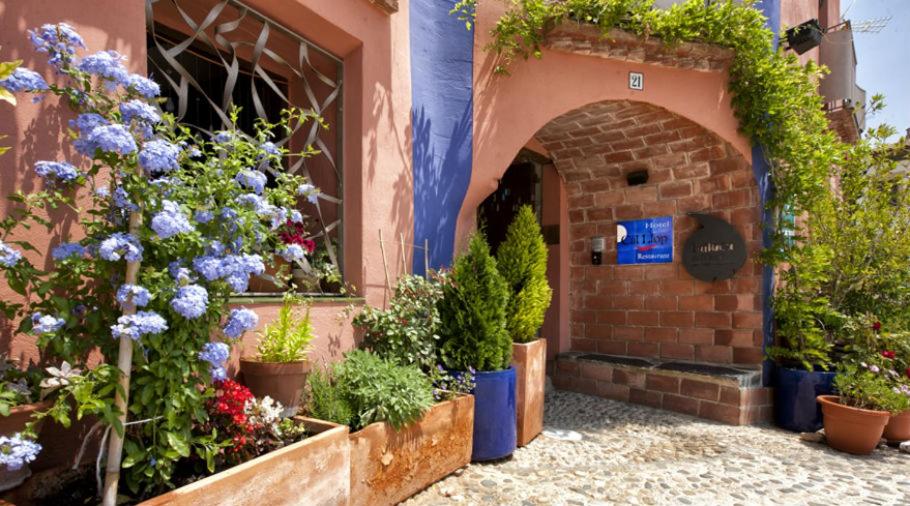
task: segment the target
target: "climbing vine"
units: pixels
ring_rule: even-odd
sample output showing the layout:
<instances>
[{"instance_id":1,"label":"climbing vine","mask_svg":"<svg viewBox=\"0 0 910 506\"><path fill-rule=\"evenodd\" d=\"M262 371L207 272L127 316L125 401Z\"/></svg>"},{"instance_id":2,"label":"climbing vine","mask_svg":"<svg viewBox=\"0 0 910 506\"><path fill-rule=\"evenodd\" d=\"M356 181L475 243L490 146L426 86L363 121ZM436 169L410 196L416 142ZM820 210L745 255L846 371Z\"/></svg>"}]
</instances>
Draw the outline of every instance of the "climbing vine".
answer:
<instances>
[{"instance_id":1,"label":"climbing vine","mask_svg":"<svg viewBox=\"0 0 910 506\"><path fill-rule=\"evenodd\" d=\"M773 191L767 204L774 224L780 223L785 215L805 217L827 214L832 205L831 177L833 169L849 156L850 149L829 129L817 83L825 69L811 61L803 66L795 55L773 48L773 32L766 25L766 18L754 5L754 0L744 2L691 0L663 9L653 8L653 0L512 0L512 5L492 29L493 40L487 49L498 56L496 72L505 74L517 60L541 57L547 34L562 22L579 22L598 26L607 38L611 29L622 29L644 38L657 37L669 46L683 42L705 43L731 49L734 54L729 71L732 102L742 133L761 146L770 165L770 181ZM775 300L776 305L784 309L782 327L799 322L798 328L801 333L808 327L818 330L819 339L803 340L788 358L806 365L828 363L829 345L822 336L825 332L819 314L828 302L822 288L831 273L830 252L814 241L806 240L812 219L799 219L789 226L775 226L768 229L770 242L763 252L762 259L767 265L782 266L786 271L783 279L799 292L783 300Z\"/></svg>"}]
</instances>

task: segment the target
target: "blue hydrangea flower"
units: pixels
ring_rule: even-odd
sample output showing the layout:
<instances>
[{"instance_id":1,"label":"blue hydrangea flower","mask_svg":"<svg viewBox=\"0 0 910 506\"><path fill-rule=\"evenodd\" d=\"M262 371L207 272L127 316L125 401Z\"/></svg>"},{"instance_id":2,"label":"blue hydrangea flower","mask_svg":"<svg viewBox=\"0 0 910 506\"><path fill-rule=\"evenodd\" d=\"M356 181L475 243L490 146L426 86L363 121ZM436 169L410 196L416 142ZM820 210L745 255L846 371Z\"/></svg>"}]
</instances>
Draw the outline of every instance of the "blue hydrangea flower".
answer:
<instances>
[{"instance_id":1,"label":"blue hydrangea flower","mask_svg":"<svg viewBox=\"0 0 910 506\"><path fill-rule=\"evenodd\" d=\"M90 151L93 155L95 149L99 149L105 152L114 153L118 153L122 155L133 153L138 149L135 140L130 132L123 125L115 124L98 126L91 130L85 140L87 144L86 148L95 148Z\"/></svg>"},{"instance_id":2,"label":"blue hydrangea flower","mask_svg":"<svg viewBox=\"0 0 910 506\"><path fill-rule=\"evenodd\" d=\"M136 340L147 334L159 334L167 330L168 326L166 320L158 314L153 311L140 311L132 315L126 315L119 317L116 324L111 326L112 336L115 338L122 338L126 337L131 339Z\"/></svg>"},{"instance_id":3,"label":"blue hydrangea flower","mask_svg":"<svg viewBox=\"0 0 910 506\"><path fill-rule=\"evenodd\" d=\"M203 361L207 362L211 365L216 367L221 366L227 361L230 355L230 347L226 344L222 342L209 342L204 345L202 350L198 354L198 358Z\"/></svg>"},{"instance_id":4,"label":"blue hydrangea flower","mask_svg":"<svg viewBox=\"0 0 910 506\"><path fill-rule=\"evenodd\" d=\"M86 56L78 63L77 68L84 72L95 75L105 80L111 81L112 83L128 85L129 74L123 65L124 57L117 52L112 50L102 51Z\"/></svg>"},{"instance_id":5,"label":"blue hydrangea flower","mask_svg":"<svg viewBox=\"0 0 910 506\"><path fill-rule=\"evenodd\" d=\"M139 165L149 173L166 173L175 170L179 168L178 158L180 153L180 147L167 141L158 139L146 142L139 153Z\"/></svg>"},{"instance_id":6,"label":"blue hydrangea flower","mask_svg":"<svg viewBox=\"0 0 910 506\"><path fill-rule=\"evenodd\" d=\"M40 28L28 31L29 37L36 51L46 53L50 56L49 63L58 67L64 60L68 60L73 57L77 49L86 47L83 39L71 26L65 23L57 24L44 24Z\"/></svg>"},{"instance_id":7,"label":"blue hydrangea flower","mask_svg":"<svg viewBox=\"0 0 910 506\"><path fill-rule=\"evenodd\" d=\"M10 246L0 241L0 264L8 268L14 267L22 258L22 254Z\"/></svg>"},{"instance_id":8,"label":"blue hydrangea flower","mask_svg":"<svg viewBox=\"0 0 910 506\"><path fill-rule=\"evenodd\" d=\"M268 155L277 156L281 155L279 148L273 143L268 141L261 145L262 150Z\"/></svg>"},{"instance_id":9,"label":"blue hydrangea flower","mask_svg":"<svg viewBox=\"0 0 910 506\"><path fill-rule=\"evenodd\" d=\"M222 381L227 379L227 370L223 367L210 367L210 374L213 381Z\"/></svg>"},{"instance_id":10,"label":"blue hydrangea flower","mask_svg":"<svg viewBox=\"0 0 910 506\"><path fill-rule=\"evenodd\" d=\"M63 261L75 257L79 258L83 257L86 251L85 247L84 247L78 243L63 243L52 249L52 258L56 261Z\"/></svg>"},{"instance_id":11,"label":"blue hydrangea flower","mask_svg":"<svg viewBox=\"0 0 910 506\"><path fill-rule=\"evenodd\" d=\"M135 236L126 233L116 232L102 242L99 248L99 256L103 259L109 261L118 261L123 257L129 262L136 262L141 261L142 257L143 249L139 241Z\"/></svg>"},{"instance_id":12,"label":"blue hydrangea flower","mask_svg":"<svg viewBox=\"0 0 910 506\"><path fill-rule=\"evenodd\" d=\"M138 206L131 201L129 195L123 187L115 188L112 200L115 208L131 212L138 210Z\"/></svg>"},{"instance_id":13,"label":"blue hydrangea flower","mask_svg":"<svg viewBox=\"0 0 910 506\"><path fill-rule=\"evenodd\" d=\"M80 176L80 172L72 165L66 162L38 161L35 165L35 172L47 182L53 182L58 181L62 183L69 183L75 180Z\"/></svg>"},{"instance_id":14,"label":"blue hydrangea flower","mask_svg":"<svg viewBox=\"0 0 910 506\"><path fill-rule=\"evenodd\" d=\"M181 233L190 232L194 230L193 226L182 211L177 203L169 200L164 200L162 204L162 210L152 218L150 226L158 235L162 239L167 239Z\"/></svg>"},{"instance_id":15,"label":"blue hydrangea flower","mask_svg":"<svg viewBox=\"0 0 910 506\"><path fill-rule=\"evenodd\" d=\"M149 99L157 97L160 95L160 86L155 82L143 76L136 74L130 74L124 87L126 87L131 90L135 90L139 95Z\"/></svg>"},{"instance_id":16,"label":"blue hydrangea flower","mask_svg":"<svg viewBox=\"0 0 910 506\"><path fill-rule=\"evenodd\" d=\"M195 319L205 314L207 309L208 301L208 292L204 287L197 285L187 285L178 288L176 295L171 301L171 307L179 314L187 319Z\"/></svg>"},{"instance_id":17,"label":"blue hydrangea flower","mask_svg":"<svg viewBox=\"0 0 910 506\"><path fill-rule=\"evenodd\" d=\"M157 109L150 104L144 101L134 99L120 104L119 108L122 117L123 123L128 124L135 119L139 121L151 124L155 124L161 121L160 115Z\"/></svg>"},{"instance_id":18,"label":"blue hydrangea flower","mask_svg":"<svg viewBox=\"0 0 910 506\"><path fill-rule=\"evenodd\" d=\"M100 115L95 113L83 113L78 115L75 119L69 121L70 127L76 129L82 134L86 134L98 126L108 125L110 123L107 119Z\"/></svg>"},{"instance_id":19,"label":"blue hydrangea flower","mask_svg":"<svg viewBox=\"0 0 910 506\"><path fill-rule=\"evenodd\" d=\"M302 259L305 255L305 251L300 245L296 244L290 244L285 246L285 247L278 251L278 254L287 261L291 262Z\"/></svg>"},{"instance_id":20,"label":"blue hydrangea flower","mask_svg":"<svg viewBox=\"0 0 910 506\"><path fill-rule=\"evenodd\" d=\"M199 223L204 224L210 222L214 218L214 214L208 210L198 210L194 212L194 219Z\"/></svg>"},{"instance_id":21,"label":"blue hydrangea flower","mask_svg":"<svg viewBox=\"0 0 910 506\"><path fill-rule=\"evenodd\" d=\"M265 209L269 204L266 203L263 198L256 194L252 193L247 193L241 195L236 198L236 201L239 205L249 207L253 209L258 213Z\"/></svg>"},{"instance_id":22,"label":"blue hydrangea flower","mask_svg":"<svg viewBox=\"0 0 910 506\"><path fill-rule=\"evenodd\" d=\"M31 440L24 437L19 433L16 433L11 436L0 436L0 465L5 466L7 471L17 471L29 463L33 462L42 449L41 445Z\"/></svg>"},{"instance_id":23,"label":"blue hydrangea flower","mask_svg":"<svg viewBox=\"0 0 910 506\"><path fill-rule=\"evenodd\" d=\"M301 196L305 196L311 204L316 204L318 200L319 189L313 185L309 183L304 183L299 185L297 189L297 194Z\"/></svg>"},{"instance_id":24,"label":"blue hydrangea flower","mask_svg":"<svg viewBox=\"0 0 910 506\"><path fill-rule=\"evenodd\" d=\"M215 133L213 137L213 142L221 144L230 142L233 138L233 133L229 131L222 130Z\"/></svg>"},{"instance_id":25,"label":"blue hydrangea flower","mask_svg":"<svg viewBox=\"0 0 910 506\"><path fill-rule=\"evenodd\" d=\"M262 194L263 191L267 182L267 178L265 174L257 170L244 169L237 173L235 180L242 186L251 190L257 194Z\"/></svg>"},{"instance_id":26,"label":"blue hydrangea flower","mask_svg":"<svg viewBox=\"0 0 910 506\"><path fill-rule=\"evenodd\" d=\"M122 284L116 294L116 300L120 303L121 307L127 307L130 303L138 307L143 307L147 305L151 298L150 292L145 288L141 286L132 284Z\"/></svg>"},{"instance_id":27,"label":"blue hydrangea flower","mask_svg":"<svg viewBox=\"0 0 910 506\"><path fill-rule=\"evenodd\" d=\"M13 71L11 75L4 79L0 80L0 86L13 93L29 91L43 91L49 89L48 85L40 75L33 71L22 67L18 67Z\"/></svg>"},{"instance_id":28,"label":"blue hydrangea flower","mask_svg":"<svg viewBox=\"0 0 910 506\"><path fill-rule=\"evenodd\" d=\"M270 228L274 230L285 224L287 220L288 210L282 207L273 206L269 205L267 209L259 213L270 220Z\"/></svg>"},{"instance_id":29,"label":"blue hydrangea flower","mask_svg":"<svg viewBox=\"0 0 910 506\"><path fill-rule=\"evenodd\" d=\"M32 331L38 335L51 333L55 332L64 326L66 322L64 319L36 312L32 316Z\"/></svg>"},{"instance_id":30,"label":"blue hydrangea flower","mask_svg":"<svg viewBox=\"0 0 910 506\"><path fill-rule=\"evenodd\" d=\"M254 311L244 308L232 309L230 313L226 324L223 330L224 334L229 338L233 339L237 339L243 335L246 331L254 329L258 324L258 316Z\"/></svg>"},{"instance_id":31,"label":"blue hydrangea flower","mask_svg":"<svg viewBox=\"0 0 910 506\"><path fill-rule=\"evenodd\" d=\"M303 216L301 212L297 210L291 210L289 214L289 220L294 223L302 223L303 221Z\"/></svg>"}]
</instances>

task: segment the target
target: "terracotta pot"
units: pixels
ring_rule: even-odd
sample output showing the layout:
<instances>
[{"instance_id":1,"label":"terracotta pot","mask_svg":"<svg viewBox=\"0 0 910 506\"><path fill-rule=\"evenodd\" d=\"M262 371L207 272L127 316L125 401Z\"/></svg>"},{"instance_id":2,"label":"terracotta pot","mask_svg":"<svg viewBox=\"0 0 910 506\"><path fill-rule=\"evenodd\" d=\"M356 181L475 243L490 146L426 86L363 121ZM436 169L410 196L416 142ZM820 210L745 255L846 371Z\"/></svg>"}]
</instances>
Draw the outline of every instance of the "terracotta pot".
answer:
<instances>
[{"instance_id":1,"label":"terracotta pot","mask_svg":"<svg viewBox=\"0 0 910 506\"><path fill-rule=\"evenodd\" d=\"M910 409L897 415L892 415L888 423L885 427L882 437L893 443L897 443L910 440Z\"/></svg>"},{"instance_id":2,"label":"terracotta pot","mask_svg":"<svg viewBox=\"0 0 910 506\"><path fill-rule=\"evenodd\" d=\"M841 403L839 396L823 395L816 398L822 407L824 428L827 442L832 448L845 452L862 455L869 454L877 447L881 439L885 427L891 415L886 411L868 410L851 407Z\"/></svg>"},{"instance_id":3,"label":"terracotta pot","mask_svg":"<svg viewBox=\"0 0 910 506\"><path fill-rule=\"evenodd\" d=\"M437 404L430 408L420 420L398 430L393 429L388 423L382 422L372 424L350 435L351 451L351 505L378 506L397 504L469 463L471 459L474 416L474 396L464 395L455 399Z\"/></svg>"},{"instance_id":4,"label":"terracotta pot","mask_svg":"<svg viewBox=\"0 0 910 506\"><path fill-rule=\"evenodd\" d=\"M513 343L513 353L512 364L516 371L516 392L517 406L516 410L517 436L517 446L525 446L541 433L543 428L544 403L546 379L546 339L542 338L528 343Z\"/></svg>"},{"instance_id":5,"label":"terracotta pot","mask_svg":"<svg viewBox=\"0 0 910 506\"><path fill-rule=\"evenodd\" d=\"M289 409L296 409L300 404L310 363L306 361L299 361L282 363L278 362L264 362L252 359L240 359L240 371L243 377L243 382L252 392L257 397L263 397L267 395Z\"/></svg>"},{"instance_id":6,"label":"terracotta pot","mask_svg":"<svg viewBox=\"0 0 910 506\"><path fill-rule=\"evenodd\" d=\"M350 447L348 439L348 427L312 419L298 417L306 423L309 435L306 439L139 504L143 506L176 505L196 506L297 505L344 506L349 503L350 483Z\"/></svg>"}]
</instances>

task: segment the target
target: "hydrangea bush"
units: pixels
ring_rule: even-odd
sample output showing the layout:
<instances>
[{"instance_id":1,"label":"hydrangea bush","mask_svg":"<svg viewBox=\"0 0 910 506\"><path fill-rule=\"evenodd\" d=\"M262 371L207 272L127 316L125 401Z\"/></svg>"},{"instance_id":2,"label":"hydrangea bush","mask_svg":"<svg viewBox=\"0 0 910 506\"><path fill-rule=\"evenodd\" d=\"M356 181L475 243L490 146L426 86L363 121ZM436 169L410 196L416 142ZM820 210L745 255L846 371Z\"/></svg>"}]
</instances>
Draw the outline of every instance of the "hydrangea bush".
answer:
<instances>
[{"instance_id":1,"label":"hydrangea bush","mask_svg":"<svg viewBox=\"0 0 910 506\"><path fill-rule=\"evenodd\" d=\"M47 55L56 75L51 83L30 69L18 68L0 83L4 90L56 96L74 112L66 131L76 154L71 158L38 161L34 173L45 181L37 191L11 195L14 206L0 225L0 262L8 283L26 302L0 301L0 308L8 318L19 320L18 332L32 333L47 356L83 366L90 351L101 350L106 362L71 380L51 412L56 420L69 424L71 400L79 417L92 413L122 434L114 399L119 373L115 363L120 339L134 340L128 412L128 419L142 422L127 427L123 465L130 490L146 495L170 486L175 463L194 454L210 463L221 447L218 433L207 423L209 399L213 398L212 380L223 381L231 344L259 323L256 313L246 308L227 309L231 294L246 291L251 276L262 275L284 245L275 231L290 221L302 221L297 199L311 199L315 188L303 178L281 172L284 157L308 156L316 152L309 146L296 153L272 142L277 128L286 136L310 121L322 121L309 111L286 110L279 125L260 120L251 134L230 128L203 139L157 107L158 84L125 68L125 58L113 50L84 55L85 42L70 26L48 24L28 33L37 51ZM20 231L39 226L60 239L46 264ZM67 216L81 227L60 227L60 219ZM281 251L290 258L304 255L305 250ZM137 270L135 280L127 280L128 265Z\"/></svg>"}]
</instances>

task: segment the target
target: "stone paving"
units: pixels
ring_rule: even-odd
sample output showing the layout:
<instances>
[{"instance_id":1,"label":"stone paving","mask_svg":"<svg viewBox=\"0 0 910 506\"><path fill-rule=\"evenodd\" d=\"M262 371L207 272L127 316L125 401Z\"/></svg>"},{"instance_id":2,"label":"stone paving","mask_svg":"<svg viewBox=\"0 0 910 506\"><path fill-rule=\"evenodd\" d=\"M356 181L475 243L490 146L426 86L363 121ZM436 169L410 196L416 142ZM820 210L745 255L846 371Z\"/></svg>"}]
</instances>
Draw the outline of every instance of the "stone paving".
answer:
<instances>
[{"instance_id":1,"label":"stone paving","mask_svg":"<svg viewBox=\"0 0 910 506\"><path fill-rule=\"evenodd\" d=\"M736 505L779 504L829 505L834 504L910 504L910 455L889 447L879 448L872 456L860 457L837 452L822 444L801 441L798 435L766 426L739 427L723 425L655 409L574 393L557 391L547 396L544 433L527 446L517 450L511 459L488 464L472 464L407 501L408 506L457 504L548 505L662 504Z\"/></svg>"}]
</instances>

